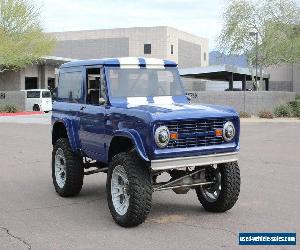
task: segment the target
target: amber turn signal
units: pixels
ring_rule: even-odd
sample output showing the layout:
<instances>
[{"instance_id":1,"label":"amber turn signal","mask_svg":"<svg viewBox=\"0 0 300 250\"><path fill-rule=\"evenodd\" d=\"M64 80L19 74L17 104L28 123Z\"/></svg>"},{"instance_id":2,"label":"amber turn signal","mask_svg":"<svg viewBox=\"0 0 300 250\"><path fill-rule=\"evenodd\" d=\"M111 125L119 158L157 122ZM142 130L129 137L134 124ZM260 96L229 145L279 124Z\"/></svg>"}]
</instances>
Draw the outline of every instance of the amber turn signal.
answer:
<instances>
[{"instance_id":1,"label":"amber turn signal","mask_svg":"<svg viewBox=\"0 0 300 250\"><path fill-rule=\"evenodd\" d=\"M222 129L216 129L215 132L215 136L222 136Z\"/></svg>"},{"instance_id":2,"label":"amber turn signal","mask_svg":"<svg viewBox=\"0 0 300 250\"><path fill-rule=\"evenodd\" d=\"M176 133L170 133L170 139L175 140L179 139L178 138L178 134Z\"/></svg>"}]
</instances>

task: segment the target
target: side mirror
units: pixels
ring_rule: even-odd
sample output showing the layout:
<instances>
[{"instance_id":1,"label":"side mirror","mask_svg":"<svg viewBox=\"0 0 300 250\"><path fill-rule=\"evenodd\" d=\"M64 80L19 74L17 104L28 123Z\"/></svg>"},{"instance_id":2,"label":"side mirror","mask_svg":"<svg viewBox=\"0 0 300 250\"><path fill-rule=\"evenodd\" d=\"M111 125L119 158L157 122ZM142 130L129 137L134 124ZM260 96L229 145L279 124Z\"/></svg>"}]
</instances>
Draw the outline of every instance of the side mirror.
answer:
<instances>
[{"instance_id":1,"label":"side mirror","mask_svg":"<svg viewBox=\"0 0 300 250\"><path fill-rule=\"evenodd\" d=\"M190 95L187 94L186 96L189 102L190 100L191 102L191 98L192 99Z\"/></svg>"},{"instance_id":2,"label":"side mirror","mask_svg":"<svg viewBox=\"0 0 300 250\"><path fill-rule=\"evenodd\" d=\"M103 105L107 102L106 101L104 98L100 97L99 100L99 105Z\"/></svg>"}]
</instances>

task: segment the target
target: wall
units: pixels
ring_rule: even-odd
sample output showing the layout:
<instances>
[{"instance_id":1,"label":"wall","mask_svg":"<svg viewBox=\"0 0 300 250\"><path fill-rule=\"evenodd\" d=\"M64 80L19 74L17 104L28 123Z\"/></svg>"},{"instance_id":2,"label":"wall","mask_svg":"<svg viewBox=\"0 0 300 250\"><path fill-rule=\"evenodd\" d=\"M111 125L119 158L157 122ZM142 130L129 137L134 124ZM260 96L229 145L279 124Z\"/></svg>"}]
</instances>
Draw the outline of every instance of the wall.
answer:
<instances>
[{"instance_id":1,"label":"wall","mask_svg":"<svg viewBox=\"0 0 300 250\"><path fill-rule=\"evenodd\" d=\"M136 28L130 28L108 29L97 30L75 31L50 33L57 41L57 46L53 55L66 57L70 58L81 59L95 58L114 57L137 56L141 56L162 58L166 57L165 51L166 49L166 27L138 27ZM152 53L149 55L144 55L144 44L148 43L152 44Z\"/></svg>"},{"instance_id":2,"label":"wall","mask_svg":"<svg viewBox=\"0 0 300 250\"><path fill-rule=\"evenodd\" d=\"M129 38L104 38L100 39L95 39L73 40L57 41L55 52L53 54L56 56L72 58L79 59L88 59L110 57L124 57L129 56Z\"/></svg>"},{"instance_id":3,"label":"wall","mask_svg":"<svg viewBox=\"0 0 300 250\"><path fill-rule=\"evenodd\" d=\"M180 68L188 68L195 67L195 65L201 66L201 60L202 50L200 45L196 44L180 39L179 38L178 45L178 64Z\"/></svg>"},{"instance_id":4,"label":"wall","mask_svg":"<svg viewBox=\"0 0 300 250\"><path fill-rule=\"evenodd\" d=\"M209 65L208 41L208 39L200 37L194 35L171 27L167 27L167 59L173 60L179 63L179 67L184 68L189 67L189 65L193 65L190 67L205 67ZM194 50L198 51L201 50L201 53L198 52L198 58L194 59L191 64L185 65L185 62L179 62L185 59L182 57L183 53L181 51L186 46L191 45L187 52L187 54L193 57L193 53L197 54ZM172 43L174 46L174 53L175 54L171 55L170 50ZM206 53L206 57L205 59L204 53ZM182 58L180 61L180 57Z\"/></svg>"},{"instance_id":5,"label":"wall","mask_svg":"<svg viewBox=\"0 0 300 250\"><path fill-rule=\"evenodd\" d=\"M195 92L188 92L192 97L192 103L204 103L222 105L230 106L234 108L237 112L244 111L250 114L256 114L261 111L268 111L273 112L276 107L282 104L295 100L295 93L291 92L269 91L260 91L256 92L248 91L244 92L240 91L233 91L229 92L221 91L207 91L199 92L193 91Z\"/></svg>"},{"instance_id":6,"label":"wall","mask_svg":"<svg viewBox=\"0 0 300 250\"><path fill-rule=\"evenodd\" d=\"M183 84L184 89L187 91L205 91L207 87L206 83L208 82L205 80L197 79L193 78L189 78L181 77L181 80Z\"/></svg>"},{"instance_id":7,"label":"wall","mask_svg":"<svg viewBox=\"0 0 300 250\"><path fill-rule=\"evenodd\" d=\"M127 32L130 40L130 45L129 56L138 57L140 56L154 58L169 59L167 53L167 27L162 26L160 27L147 27L129 28ZM151 54L144 54L144 44L151 44Z\"/></svg>"},{"instance_id":8,"label":"wall","mask_svg":"<svg viewBox=\"0 0 300 250\"><path fill-rule=\"evenodd\" d=\"M292 64L284 64L273 66L268 67L266 70L270 75L270 90L279 91L293 91L299 93L300 93L300 63L296 63Z\"/></svg>"},{"instance_id":9,"label":"wall","mask_svg":"<svg viewBox=\"0 0 300 250\"><path fill-rule=\"evenodd\" d=\"M292 67L293 73L293 91L300 95L300 63L296 64L293 64L293 69Z\"/></svg>"},{"instance_id":10,"label":"wall","mask_svg":"<svg viewBox=\"0 0 300 250\"><path fill-rule=\"evenodd\" d=\"M50 33L57 41L57 46L53 55L71 58L79 59L128 56L138 57L139 56L150 57L173 60L178 63L179 57L179 40L185 44L189 53L187 56L188 57L198 54L196 59L192 60L192 64L186 66L193 66L195 67L208 65L208 40L167 26L159 26L155 27L139 27L129 28L109 29L97 30L75 31ZM144 44L151 44L151 54L144 54ZM171 45L174 45L174 53L171 55ZM195 46L200 53L195 53ZM206 60L204 60L204 51L206 54ZM179 66L184 68L184 64Z\"/></svg>"},{"instance_id":11,"label":"wall","mask_svg":"<svg viewBox=\"0 0 300 250\"><path fill-rule=\"evenodd\" d=\"M21 81L20 76L20 72L18 71L7 71L0 73L0 91L8 91L19 90L20 88Z\"/></svg>"},{"instance_id":12,"label":"wall","mask_svg":"<svg viewBox=\"0 0 300 250\"><path fill-rule=\"evenodd\" d=\"M9 104L9 105L13 105L20 111L24 111L25 109L25 92L19 91L0 91L0 106L3 106ZM5 97L5 98L2 97L6 96Z\"/></svg>"}]
</instances>

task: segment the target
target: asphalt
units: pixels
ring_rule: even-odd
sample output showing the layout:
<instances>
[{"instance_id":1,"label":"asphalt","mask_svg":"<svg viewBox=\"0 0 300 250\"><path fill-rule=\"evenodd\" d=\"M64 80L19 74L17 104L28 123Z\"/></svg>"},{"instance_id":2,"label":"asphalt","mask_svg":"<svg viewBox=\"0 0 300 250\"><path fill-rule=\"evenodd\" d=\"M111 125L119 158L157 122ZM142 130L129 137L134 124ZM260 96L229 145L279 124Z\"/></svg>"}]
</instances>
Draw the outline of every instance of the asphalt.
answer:
<instances>
[{"instance_id":1,"label":"asphalt","mask_svg":"<svg viewBox=\"0 0 300 250\"><path fill-rule=\"evenodd\" d=\"M151 212L145 223L138 227L130 229L121 228L114 223L107 208L105 188L106 175L102 174L85 177L83 190L78 197L65 199L57 196L52 185L50 164L51 158L51 128L49 124L49 114L40 118L17 118L13 121L0 120L0 249L256 249L238 246L238 232L300 232L300 181L300 122L276 122L268 123L246 122L241 124L241 149L239 161L242 181L240 198L235 207L226 213L216 214L206 212L200 205L194 192L190 191L187 195L177 195L171 191L153 193L153 204ZM278 247L275 249L296 249L296 247Z\"/></svg>"}]
</instances>

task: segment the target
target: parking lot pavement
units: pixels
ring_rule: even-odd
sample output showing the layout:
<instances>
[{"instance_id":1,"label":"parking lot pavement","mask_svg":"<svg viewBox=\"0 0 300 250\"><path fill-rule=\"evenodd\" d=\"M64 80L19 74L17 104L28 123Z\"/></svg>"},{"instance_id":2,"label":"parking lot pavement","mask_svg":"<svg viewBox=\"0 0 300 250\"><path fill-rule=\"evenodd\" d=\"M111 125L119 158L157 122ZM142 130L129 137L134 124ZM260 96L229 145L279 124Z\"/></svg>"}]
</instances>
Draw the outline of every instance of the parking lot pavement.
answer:
<instances>
[{"instance_id":1,"label":"parking lot pavement","mask_svg":"<svg viewBox=\"0 0 300 250\"><path fill-rule=\"evenodd\" d=\"M43 114L26 115L12 116L1 116L0 119L0 123L11 123L30 124L50 124L51 120L51 113L45 113Z\"/></svg>"},{"instance_id":2,"label":"parking lot pavement","mask_svg":"<svg viewBox=\"0 0 300 250\"><path fill-rule=\"evenodd\" d=\"M146 222L138 227L130 229L121 228L114 223L107 208L105 189L105 174L100 174L85 178L83 190L78 197L65 199L57 196L52 185L50 164L51 158L50 125L0 123L0 184L0 249L127 249L238 249L238 232L300 232L300 181L300 144L299 123L288 123L242 123L240 164L242 179L241 194L238 202L232 210L222 214L206 213L197 200L193 190L186 195L177 195L171 191L154 193L152 210Z\"/></svg>"}]
</instances>

